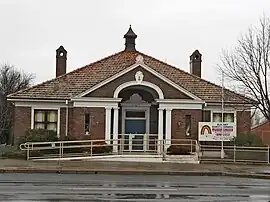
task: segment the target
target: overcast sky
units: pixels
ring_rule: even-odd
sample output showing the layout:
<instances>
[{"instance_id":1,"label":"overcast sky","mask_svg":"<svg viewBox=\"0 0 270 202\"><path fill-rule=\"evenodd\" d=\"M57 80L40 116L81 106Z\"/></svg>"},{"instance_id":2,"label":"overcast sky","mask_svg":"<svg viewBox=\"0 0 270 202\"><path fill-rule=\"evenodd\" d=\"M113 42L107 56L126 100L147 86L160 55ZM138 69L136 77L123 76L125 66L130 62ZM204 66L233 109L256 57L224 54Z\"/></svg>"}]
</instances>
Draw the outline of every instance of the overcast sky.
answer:
<instances>
[{"instance_id":1,"label":"overcast sky","mask_svg":"<svg viewBox=\"0 0 270 202\"><path fill-rule=\"evenodd\" d=\"M134 31L138 36L136 43L137 50L185 70L189 72L189 56L196 48L203 54L202 77L216 83L221 83L216 76L220 53L222 49L227 49L234 46L241 33L245 32L250 25L258 25L260 17L264 14L270 18L270 0L189 0L138 0L134 1L128 0L42 0L0 0L0 64L9 63L25 71L36 75L35 84L55 77L55 50L62 44L68 52L68 64L67 71L70 71L124 49L124 41L123 36L131 24Z\"/></svg>"}]
</instances>

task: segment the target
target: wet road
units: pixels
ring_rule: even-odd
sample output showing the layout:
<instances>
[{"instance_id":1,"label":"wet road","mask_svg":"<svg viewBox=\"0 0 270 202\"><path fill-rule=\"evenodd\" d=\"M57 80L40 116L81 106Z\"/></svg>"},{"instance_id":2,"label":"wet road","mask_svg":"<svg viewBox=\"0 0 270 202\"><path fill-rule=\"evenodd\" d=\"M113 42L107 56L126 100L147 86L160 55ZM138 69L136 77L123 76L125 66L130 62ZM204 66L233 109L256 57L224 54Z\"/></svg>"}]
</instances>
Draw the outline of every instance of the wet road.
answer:
<instances>
[{"instance_id":1,"label":"wet road","mask_svg":"<svg viewBox=\"0 0 270 202\"><path fill-rule=\"evenodd\" d=\"M0 201L15 201L19 202L30 201L139 201L207 201L254 201L258 202L263 201L270 201L270 180L253 179L226 177L190 176L140 175L116 175L72 174L40 174L4 173L0 175Z\"/></svg>"}]
</instances>

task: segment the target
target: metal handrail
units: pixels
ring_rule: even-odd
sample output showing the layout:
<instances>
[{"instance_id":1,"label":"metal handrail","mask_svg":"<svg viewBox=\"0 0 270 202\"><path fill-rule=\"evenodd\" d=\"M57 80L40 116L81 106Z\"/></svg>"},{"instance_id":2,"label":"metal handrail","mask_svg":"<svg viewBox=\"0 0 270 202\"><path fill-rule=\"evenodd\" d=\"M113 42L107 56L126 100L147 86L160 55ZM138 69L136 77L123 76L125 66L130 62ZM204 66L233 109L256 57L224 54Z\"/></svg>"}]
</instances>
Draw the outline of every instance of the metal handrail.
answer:
<instances>
[{"instance_id":1,"label":"metal handrail","mask_svg":"<svg viewBox=\"0 0 270 202\"><path fill-rule=\"evenodd\" d=\"M270 146L260 147L232 146L224 146L225 153L230 156L227 156L223 159L217 156L214 157L208 156L208 152L213 152L217 154L221 150L221 146L215 145L199 145L198 140L188 139L170 139L158 140L157 138L153 138L147 143L148 147L144 150L135 150L141 152L154 152L166 159L167 150L170 145L183 146L187 148L190 146L190 153L198 156L199 160L214 161L220 160L226 162L252 162L265 163L270 164ZM80 153L81 154L93 156L96 155L104 155L101 153L96 153L95 148L103 147L108 145L112 148L116 146L118 154L129 153L133 151L125 150L124 151L124 147L129 147L130 145L128 141L127 143L123 137L119 139L101 140L90 140L60 141L36 142L27 142L20 145L20 149L27 152L27 159L36 158L30 155L32 151L39 151L47 150L52 152L60 158L64 157L64 151L66 156L75 155L80 154L75 152L74 153L74 149L81 148L86 148L86 154ZM141 140L135 141L132 142L132 146L139 146L144 147L145 142ZM104 144L108 141L113 144ZM105 143L101 145L96 143ZM260 157L256 159L256 155ZM64 150L69 149L69 152ZM158 135L151 135L156 137ZM243 152L244 156L241 156Z\"/></svg>"},{"instance_id":2,"label":"metal handrail","mask_svg":"<svg viewBox=\"0 0 270 202\"><path fill-rule=\"evenodd\" d=\"M222 156L213 156L214 152L216 153L221 152L221 146L215 145L201 145L201 151L202 155L201 156L202 160L209 161L215 161L220 160L226 162L232 162L234 163L239 162L260 163L265 163L270 164L270 149L269 145L267 146L250 146L252 147L244 146L238 146L234 145L224 146L225 154L227 154L228 155L223 158L220 157Z\"/></svg>"},{"instance_id":3,"label":"metal handrail","mask_svg":"<svg viewBox=\"0 0 270 202\"><path fill-rule=\"evenodd\" d=\"M119 152L123 152L127 151L122 149L126 146L130 146L130 144L129 143L125 143L125 139L121 138L120 139L100 140L87 140L63 141L59 141L37 142L27 142L20 145L20 149L24 151L27 151L27 159L30 159L30 151L47 150L59 150L59 158L63 157L64 151L64 149L86 148L90 148L90 154L92 157L93 153L93 148L99 147L110 146L116 146L121 148L123 148L117 151ZM167 140L158 140L157 138L153 139L152 139L147 142L148 149L138 150L139 151L150 152L148 151L154 152L152 151L159 153L157 154L162 154L162 153L167 150L165 149L166 143ZM187 145L191 145L191 152L193 147L197 144L197 141L195 140L178 139L174 139L170 141L173 142L173 145L181 145L183 146ZM136 141L132 142L132 146L143 146L144 148L145 142L144 140L141 144L140 142L135 140ZM94 143L105 143L102 145L98 145ZM182 143L174 143L174 141L179 141ZM114 142L111 144L106 144L106 142ZM189 140L189 144L183 143L181 142L188 142ZM153 135L149 134L150 137L150 135L156 137L157 137L157 135ZM74 145L71 144L76 144Z\"/></svg>"}]
</instances>

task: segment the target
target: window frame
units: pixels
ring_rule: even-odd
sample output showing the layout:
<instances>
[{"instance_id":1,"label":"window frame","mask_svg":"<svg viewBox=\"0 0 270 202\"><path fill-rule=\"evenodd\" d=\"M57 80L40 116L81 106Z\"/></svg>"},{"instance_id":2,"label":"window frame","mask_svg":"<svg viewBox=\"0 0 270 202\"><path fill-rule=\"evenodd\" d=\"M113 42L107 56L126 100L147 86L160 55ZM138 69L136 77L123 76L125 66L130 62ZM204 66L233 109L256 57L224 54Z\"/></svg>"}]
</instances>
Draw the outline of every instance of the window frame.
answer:
<instances>
[{"instance_id":1,"label":"window frame","mask_svg":"<svg viewBox=\"0 0 270 202\"><path fill-rule=\"evenodd\" d=\"M234 122L223 122L226 123L232 123L236 124L237 120L236 111L225 111L224 109L223 114L228 113L235 115L234 116ZM215 123L213 119L213 114L216 113L222 113L222 111L220 110L212 110L211 113L211 122ZM224 120L224 117L223 118Z\"/></svg>"},{"instance_id":2,"label":"window frame","mask_svg":"<svg viewBox=\"0 0 270 202\"><path fill-rule=\"evenodd\" d=\"M55 107L41 106L39 107L31 107L31 129L34 129L35 121L35 110L38 110L43 111L41 110L48 111L57 111L57 128L56 133L57 131L57 136L59 139L60 135L60 107Z\"/></svg>"},{"instance_id":3,"label":"window frame","mask_svg":"<svg viewBox=\"0 0 270 202\"><path fill-rule=\"evenodd\" d=\"M191 132L192 120L191 114L186 114L185 117L185 135L186 137L190 137L191 136ZM189 133L187 133L187 128L188 130L187 126L188 128L188 121L189 123Z\"/></svg>"},{"instance_id":4,"label":"window frame","mask_svg":"<svg viewBox=\"0 0 270 202\"><path fill-rule=\"evenodd\" d=\"M89 112L85 112L87 113L84 113L84 135L90 135L91 131L91 114ZM88 132L86 129L86 124L87 126L86 121L86 114L88 117Z\"/></svg>"},{"instance_id":5,"label":"window frame","mask_svg":"<svg viewBox=\"0 0 270 202\"><path fill-rule=\"evenodd\" d=\"M57 115L58 111L57 110L45 109L34 109L34 127L35 129L35 125L38 124L44 124L44 129L48 129L48 125L51 124L56 124L56 130L57 132L57 127L58 123L57 120L54 122L49 122L48 119L48 113L51 112L55 112L58 117L58 113ZM41 112L45 114L44 115L45 117L43 122L37 121L35 120L35 116L37 112Z\"/></svg>"}]
</instances>

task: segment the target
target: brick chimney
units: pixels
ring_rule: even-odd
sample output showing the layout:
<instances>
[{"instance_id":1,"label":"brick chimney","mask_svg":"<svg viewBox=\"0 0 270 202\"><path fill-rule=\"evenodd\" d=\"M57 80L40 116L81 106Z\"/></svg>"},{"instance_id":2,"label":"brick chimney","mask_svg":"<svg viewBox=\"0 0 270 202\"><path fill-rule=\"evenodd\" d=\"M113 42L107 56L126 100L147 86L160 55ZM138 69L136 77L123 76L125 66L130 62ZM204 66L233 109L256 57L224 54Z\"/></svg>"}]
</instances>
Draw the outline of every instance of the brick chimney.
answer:
<instances>
[{"instance_id":1,"label":"brick chimney","mask_svg":"<svg viewBox=\"0 0 270 202\"><path fill-rule=\"evenodd\" d=\"M190 57L190 73L195 75L199 77L201 77L201 68L202 56L198 50L195 50Z\"/></svg>"},{"instance_id":2,"label":"brick chimney","mask_svg":"<svg viewBox=\"0 0 270 202\"><path fill-rule=\"evenodd\" d=\"M65 47L61 46L56 50L56 77L58 77L62 75L66 74L66 65L67 55L67 51L63 48Z\"/></svg>"}]
</instances>

